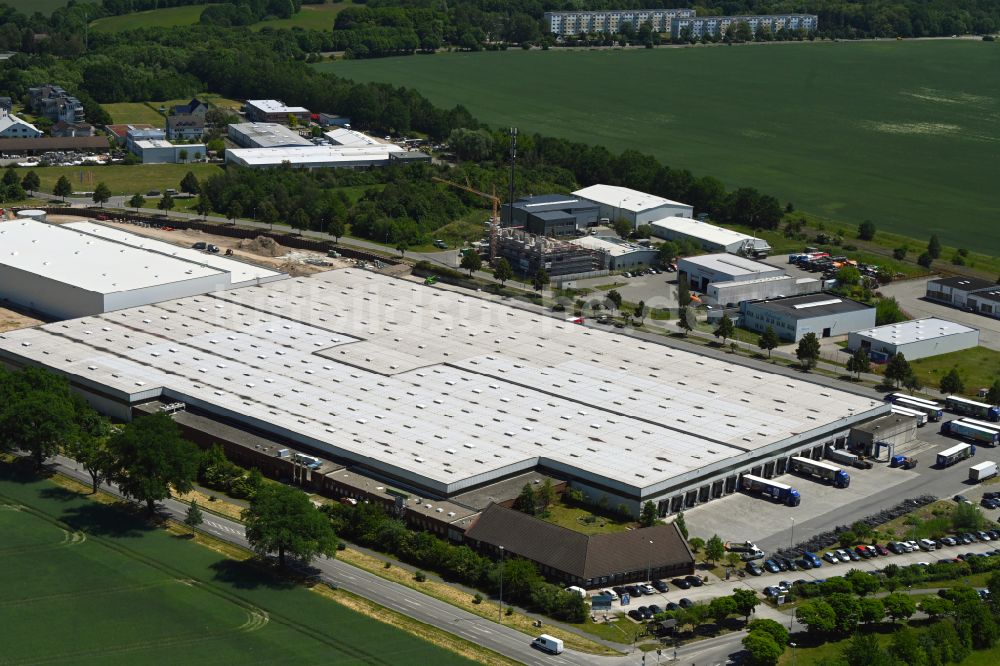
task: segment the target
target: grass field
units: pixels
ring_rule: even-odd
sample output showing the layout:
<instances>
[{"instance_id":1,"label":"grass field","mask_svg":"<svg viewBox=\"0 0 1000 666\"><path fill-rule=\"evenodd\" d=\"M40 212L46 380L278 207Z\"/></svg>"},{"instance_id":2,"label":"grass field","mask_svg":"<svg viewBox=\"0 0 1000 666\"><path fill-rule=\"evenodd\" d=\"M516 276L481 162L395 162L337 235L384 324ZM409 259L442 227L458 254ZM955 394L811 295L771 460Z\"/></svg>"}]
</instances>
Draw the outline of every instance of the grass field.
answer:
<instances>
[{"instance_id":1,"label":"grass field","mask_svg":"<svg viewBox=\"0 0 1000 666\"><path fill-rule=\"evenodd\" d=\"M66 5L69 0L3 0L2 4L7 5L28 16L33 14L39 12L47 16L51 14L54 10Z\"/></svg>"},{"instance_id":2,"label":"grass field","mask_svg":"<svg viewBox=\"0 0 1000 666\"><path fill-rule=\"evenodd\" d=\"M911 361L910 364L925 387L938 388L941 380L953 367L957 368L963 381L966 395L975 396L979 388L989 388L1000 375L1000 352L980 346L974 348Z\"/></svg>"},{"instance_id":3,"label":"grass field","mask_svg":"<svg viewBox=\"0 0 1000 666\"><path fill-rule=\"evenodd\" d=\"M111 33L150 27L173 27L197 24L206 4L193 5L152 10L102 18L91 23L91 29L97 32ZM301 11L290 18L264 20L250 27L256 31L268 27L286 29L299 28L313 30L332 30L335 15L351 2L328 2L320 5L303 5ZM65 4L65 0L55 3L55 7Z\"/></svg>"},{"instance_id":4,"label":"grass field","mask_svg":"<svg viewBox=\"0 0 1000 666\"><path fill-rule=\"evenodd\" d=\"M148 124L161 128L165 127L165 116L145 103L113 103L101 105L110 115L114 124Z\"/></svg>"},{"instance_id":5,"label":"grass field","mask_svg":"<svg viewBox=\"0 0 1000 666\"><path fill-rule=\"evenodd\" d=\"M0 468L0 550L5 565L0 569L4 622L0 624L5 663L211 663L462 664L471 662L283 580L250 563L226 559L112 507L96 503L54 484L16 475L8 464Z\"/></svg>"},{"instance_id":6,"label":"grass field","mask_svg":"<svg viewBox=\"0 0 1000 666\"><path fill-rule=\"evenodd\" d=\"M1000 68L1000 49L996 44L964 40L758 45L677 49L460 53L323 63L318 68L361 81L382 81L416 88L440 106L465 105L477 118L495 126L517 125L523 135L536 131L620 150L630 148L652 153L668 165L720 177L729 185L753 185L805 210L854 226L868 218L879 227L923 239L936 232L946 243L1000 254L1000 204L992 194L1000 177L1000 90L983 84Z\"/></svg>"},{"instance_id":7,"label":"grass field","mask_svg":"<svg viewBox=\"0 0 1000 666\"><path fill-rule=\"evenodd\" d=\"M114 195L144 193L152 189L179 188L180 181L189 170L201 180L222 172L220 166L209 164L150 164L148 165L120 165L89 167L31 167L41 178L41 192L56 198L51 192L59 177L65 175L77 192L92 191L99 182L105 182ZM28 169L18 168L17 172L21 178Z\"/></svg>"}]
</instances>

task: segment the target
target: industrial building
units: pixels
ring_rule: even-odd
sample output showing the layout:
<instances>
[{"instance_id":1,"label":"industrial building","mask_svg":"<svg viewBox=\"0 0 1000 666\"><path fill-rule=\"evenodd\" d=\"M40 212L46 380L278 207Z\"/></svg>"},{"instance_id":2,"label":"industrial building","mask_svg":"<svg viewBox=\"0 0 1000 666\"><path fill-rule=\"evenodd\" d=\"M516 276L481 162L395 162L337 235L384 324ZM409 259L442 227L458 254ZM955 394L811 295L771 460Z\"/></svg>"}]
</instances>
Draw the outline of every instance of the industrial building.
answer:
<instances>
[{"instance_id":1,"label":"industrial building","mask_svg":"<svg viewBox=\"0 0 1000 666\"><path fill-rule=\"evenodd\" d=\"M346 466L381 486L387 483L432 505L478 489L487 496L491 485L536 470L567 480L591 502L637 510L644 501L654 501L662 515L734 492L741 472L771 477L785 472L788 457L846 441L851 428L890 411L886 402L603 330L596 330L460 292L433 288L363 270L344 269L238 289L193 296L0 334L0 360L12 366L43 365L66 375L76 389L102 411L128 420L135 406L154 400L184 404L197 413ZM131 265L129 286L146 273Z\"/></svg>"},{"instance_id":2,"label":"industrial building","mask_svg":"<svg viewBox=\"0 0 1000 666\"><path fill-rule=\"evenodd\" d=\"M0 298L56 318L70 318L103 313L174 298L211 292L286 277L280 273L223 257L213 256L91 223L55 225L24 218L0 224Z\"/></svg>"},{"instance_id":3,"label":"industrial building","mask_svg":"<svg viewBox=\"0 0 1000 666\"><path fill-rule=\"evenodd\" d=\"M75 136L73 137L44 137L36 138L0 139L0 153L11 155L36 155L54 151L68 151L88 153L105 153L109 151L109 145L106 137L100 136Z\"/></svg>"},{"instance_id":4,"label":"industrial building","mask_svg":"<svg viewBox=\"0 0 1000 666\"><path fill-rule=\"evenodd\" d=\"M898 353L902 353L908 361L976 347L979 343L979 330L964 325L936 318L924 318L851 332L848 339L848 349L853 352L860 348L868 350L874 359L883 361Z\"/></svg>"},{"instance_id":5,"label":"industrial building","mask_svg":"<svg viewBox=\"0 0 1000 666\"><path fill-rule=\"evenodd\" d=\"M677 262L678 275L687 278L690 289L701 292L706 292L710 284L740 280L751 280L767 278L779 278L786 275L783 269L735 255L723 253L680 258Z\"/></svg>"},{"instance_id":6,"label":"industrial building","mask_svg":"<svg viewBox=\"0 0 1000 666\"><path fill-rule=\"evenodd\" d=\"M336 145L357 147L362 146L374 146L383 145L390 142L382 142L373 137L352 129L343 127L338 128L325 132L324 137Z\"/></svg>"},{"instance_id":7,"label":"industrial building","mask_svg":"<svg viewBox=\"0 0 1000 666\"><path fill-rule=\"evenodd\" d=\"M532 234L547 236L573 236L581 230L598 224L600 217L600 208L598 204L569 194L548 194L544 195L526 197L519 199L512 204L503 204L501 211L502 225L520 227Z\"/></svg>"},{"instance_id":8,"label":"industrial building","mask_svg":"<svg viewBox=\"0 0 1000 666\"><path fill-rule=\"evenodd\" d=\"M20 118L5 111L0 110L0 139L25 139L42 137L43 133L32 124Z\"/></svg>"},{"instance_id":9,"label":"industrial building","mask_svg":"<svg viewBox=\"0 0 1000 666\"><path fill-rule=\"evenodd\" d=\"M677 241L687 241L696 243L704 250L710 252L723 252L758 258L766 257L772 251L766 240L689 218L675 216L657 220L650 223L653 229L653 235L664 240Z\"/></svg>"},{"instance_id":10,"label":"industrial building","mask_svg":"<svg viewBox=\"0 0 1000 666\"><path fill-rule=\"evenodd\" d=\"M611 222L621 219L625 219L632 224L634 229L643 224L648 224L656 220L672 216L691 218L694 214L692 206L624 187L597 184L572 192L576 196L599 205L601 216Z\"/></svg>"},{"instance_id":11,"label":"industrial building","mask_svg":"<svg viewBox=\"0 0 1000 666\"><path fill-rule=\"evenodd\" d=\"M311 115L309 110L303 107L295 106L288 106L277 100L248 100L245 104L245 112L247 120L254 122L263 122L289 124L289 118L295 118L297 122L308 124Z\"/></svg>"},{"instance_id":12,"label":"industrial building","mask_svg":"<svg viewBox=\"0 0 1000 666\"><path fill-rule=\"evenodd\" d=\"M372 146L337 146L323 145L297 146L282 148L255 148L226 150L225 156L227 164L252 168L274 168L286 163L293 168L366 168L386 166L396 162L412 161L431 162L430 156L416 151L408 151L394 144L380 144Z\"/></svg>"},{"instance_id":13,"label":"industrial building","mask_svg":"<svg viewBox=\"0 0 1000 666\"><path fill-rule=\"evenodd\" d=\"M204 114L175 114L167 117L166 122L166 133L167 139L174 140L197 140L201 139L205 132L206 122Z\"/></svg>"},{"instance_id":14,"label":"industrial building","mask_svg":"<svg viewBox=\"0 0 1000 666\"><path fill-rule=\"evenodd\" d=\"M892 453L885 449L877 450L878 446L893 448L913 441L917 436L918 420L914 417L892 413L859 425L851 429L848 441L848 448L853 452L872 457L878 456L883 458Z\"/></svg>"},{"instance_id":15,"label":"industrial building","mask_svg":"<svg viewBox=\"0 0 1000 666\"><path fill-rule=\"evenodd\" d=\"M756 300L764 300L815 293L822 291L822 282L815 278L796 278L786 275L775 277L753 278L711 283L704 292L708 302L727 307L733 307L745 301Z\"/></svg>"},{"instance_id":16,"label":"industrial building","mask_svg":"<svg viewBox=\"0 0 1000 666\"><path fill-rule=\"evenodd\" d=\"M861 329L872 328L875 322L875 308L853 300L825 293L814 294L762 301L747 301L740 304L740 323L744 328L762 333L771 325L780 339L794 342L800 340L806 333L812 333L821 338L842 335Z\"/></svg>"},{"instance_id":17,"label":"industrial building","mask_svg":"<svg viewBox=\"0 0 1000 666\"><path fill-rule=\"evenodd\" d=\"M138 140L132 143L132 152L140 158L143 164L183 164L202 160L207 154L207 148L205 144L175 144L163 139Z\"/></svg>"},{"instance_id":18,"label":"industrial building","mask_svg":"<svg viewBox=\"0 0 1000 666\"><path fill-rule=\"evenodd\" d=\"M713 37L724 37L731 28L733 29L741 23L745 23L749 26L751 34L756 35L761 30L775 34L784 31L794 32L801 30L806 33L818 31L818 16L809 14L782 14L778 15L729 16L707 16L701 17L687 16L674 18L671 22L671 37L675 39L700 39L704 36Z\"/></svg>"},{"instance_id":19,"label":"industrial building","mask_svg":"<svg viewBox=\"0 0 1000 666\"><path fill-rule=\"evenodd\" d=\"M85 122L85 113L82 102L76 97L71 95L60 86L52 84L45 85L29 88L29 106L35 114L47 117L54 123L61 120L72 123Z\"/></svg>"},{"instance_id":20,"label":"industrial building","mask_svg":"<svg viewBox=\"0 0 1000 666\"><path fill-rule=\"evenodd\" d=\"M926 284L926 298L961 308L967 307L967 301L970 294L981 291L996 288L995 284L989 281L977 278L955 276L929 280Z\"/></svg>"},{"instance_id":21,"label":"industrial building","mask_svg":"<svg viewBox=\"0 0 1000 666\"><path fill-rule=\"evenodd\" d=\"M649 267L657 263L658 251L654 248L628 242L615 237L584 236L570 241L574 245L602 253L603 258L602 269L624 271L639 267Z\"/></svg>"},{"instance_id":22,"label":"industrial building","mask_svg":"<svg viewBox=\"0 0 1000 666\"><path fill-rule=\"evenodd\" d=\"M283 148L297 146L314 146L311 141L285 126L277 123L239 123L228 125L227 132L228 138L243 148Z\"/></svg>"},{"instance_id":23,"label":"industrial building","mask_svg":"<svg viewBox=\"0 0 1000 666\"><path fill-rule=\"evenodd\" d=\"M594 34L605 33L618 34L627 22L637 31L647 21L652 27L653 32L662 33L670 33L672 21L677 18L692 18L696 16L695 9L678 8L673 9L600 10L596 11L564 11L544 12L543 17L543 25L548 32L558 36L577 36L583 34Z\"/></svg>"},{"instance_id":24,"label":"industrial building","mask_svg":"<svg viewBox=\"0 0 1000 666\"><path fill-rule=\"evenodd\" d=\"M607 271L603 268L605 260L600 252L584 248L573 243L530 234L514 228L501 229L497 239L497 255L507 260L515 272L524 275L534 275L540 269L545 269L552 278L581 277L600 271Z\"/></svg>"},{"instance_id":25,"label":"industrial building","mask_svg":"<svg viewBox=\"0 0 1000 666\"><path fill-rule=\"evenodd\" d=\"M1000 287L994 285L992 288L972 293L967 298L967 306L975 312L995 318L1000 318Z\"/></svg>"}]
</instances>

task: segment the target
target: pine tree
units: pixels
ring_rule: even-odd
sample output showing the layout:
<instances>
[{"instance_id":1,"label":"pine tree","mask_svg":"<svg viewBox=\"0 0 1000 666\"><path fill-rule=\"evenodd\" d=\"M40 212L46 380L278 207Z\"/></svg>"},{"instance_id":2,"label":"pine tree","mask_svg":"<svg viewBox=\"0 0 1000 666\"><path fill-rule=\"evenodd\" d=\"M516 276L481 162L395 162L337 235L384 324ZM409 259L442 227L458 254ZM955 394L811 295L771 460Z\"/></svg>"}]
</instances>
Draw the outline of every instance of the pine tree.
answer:
<instances>
[{"instance_id":1,"label":"pine tree","mask_svg":"<svg viewBox=\"0 0 1000 666\"><path fill-rule=\"evenodd\" d=\"M901 382L912 372L909 364L902 353L897 353L890 358L885 368L884 374L886 378L891 381L898 387Z\"/></svg>"},{"instance_id":2,"label":"pine tree","mask_svg":"<svg viewBox=\"0 0 1000 666\"><path fill-rule=\"evenodd\" d=\"M686 336L688 332L694 329L695 325L696 317L692 308L686 306L681 312L678 322L678 326L682 330L684 335Z\"/></svg>"},{"instance_id":3,"label":"pine tree","mask_svg":"<svg viewBox=\"0 0 1000 666\"><path fill-rule=\"evenodd\" d=\"M779 339L772 326L768 325L758 341L759 348L767 351L769 359L770 358L772 350L777 347L779 343Z\"/></svg>"},{"instance_id":4,"label":"pine tree","mask_svg":"<svg viewBox=\"0 0 1000 666\"><path fill-rule=\"evenodd\" d=\"M53 192L55 195L61 197L65 202L65 198L73 193L73 188L67 177L64 175L59 178L54 187Z\"/></svg>"},{"instance_id":5,"label":"pine tree","mask_svg":"<svg viewBox=\"0 0 1000 666\"><path fill-rule=\"evenodd\" d=\"M958 372L957 368L953 367L940 381L940 388L943 393L950 394L958 394L964 392L964 383Z\"/></svg>"},{"instance_id":6,"label":"pine tree","mask_svg":"<svg viewBox=\"0 0 1000 666\"><path fill-rule=\"evenodd\" d=\"M796 356L802 365L807 370L812 369L816 364L820 356L820 343L815 333L806 333L800 341L796 350Z\"/></svg>"},{"instance_id":7,"label":"pine tree","mask_svg":"<svg viewBox=\"0 0 1000 666\"><path fill-rule=\"evenodd\" d=\"M657 512L656 507L652 501L648 501L643 504L641 511L639 522L642 527L652 527L657 521Z\"/></svg>"},{"instance_id":8,"label":"pine tree","mask_svg":"<svg viewBox=\"0 0 1000 666\"><path fill-rule=\"evenodd\" d=\"M685 540L687 540L689 535L683 511L682 511L677 514L674 523L678 529L681 533Z\"/></svg>"},{"instance_id":9,"label":"pine tree","mask_svg":"<svg viewBox=\"0 0 1000 666\"><path fill-rule=\"evenodd\" d=\"M523 513L530 515L535 515L537 508L537 498L534 490L530 483L526 483L523 487L521 492L514 502L512 508Z\"/></svg>"},{"instance_id":10,"label":"pine tree","mask_svg":"<svg viewBox=\"0 0 1000 666\"><path fill-rule=\"evenodd\" d=\"M941 253L942 247L937 235L932 235L929 240L927 248L927 254L929 254L932 259L938 259Z\"/></svg>"},{"instance_id":11,"label":"pine tree","mask_svg":"<svg viewBox=\"0 0 1000 666\"><path fill-rule=\"evenodd\" d=\"M722 338L723 344L725 344L727 339L732 336L735 331L735 327L731 319L727 314L723 314L714 332L715 337Z\"/></svg>"},{"instance_id":12,"label":"pine tree","mask_svg":"<svg viewBox=\"0 0 1000 666\"><path fill-rule=\"evenodd\" d=\"M195 500L189 507L186 513L184 521L185 525L193 529L203 522L203 514Z\"/></svg>"}]
</instances>

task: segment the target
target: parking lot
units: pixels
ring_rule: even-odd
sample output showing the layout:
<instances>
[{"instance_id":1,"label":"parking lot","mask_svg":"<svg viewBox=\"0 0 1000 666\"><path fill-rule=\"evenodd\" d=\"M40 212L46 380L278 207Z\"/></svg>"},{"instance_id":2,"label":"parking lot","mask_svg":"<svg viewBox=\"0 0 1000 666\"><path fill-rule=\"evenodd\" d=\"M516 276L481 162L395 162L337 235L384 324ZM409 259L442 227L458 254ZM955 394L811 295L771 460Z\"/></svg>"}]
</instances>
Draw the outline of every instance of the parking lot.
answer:
<instances>
[{"instance_id":1,"label":"parking lot","mask_svg":"<svg viewBox=\"0 0 1000 666\"><path fill-rule=\"evenodd\" d=\"M621 294L624 301L635 303L643 300L648 308L677 308L677 296L676 273L658 272L660 273L627 278L620 275L612 275L575 281L577 288L592 288L614 284L621 285L614 288ZM595 298L605 298L607 291L596 291L583 298L587 300Z\"/></svg>"}]
</instances>

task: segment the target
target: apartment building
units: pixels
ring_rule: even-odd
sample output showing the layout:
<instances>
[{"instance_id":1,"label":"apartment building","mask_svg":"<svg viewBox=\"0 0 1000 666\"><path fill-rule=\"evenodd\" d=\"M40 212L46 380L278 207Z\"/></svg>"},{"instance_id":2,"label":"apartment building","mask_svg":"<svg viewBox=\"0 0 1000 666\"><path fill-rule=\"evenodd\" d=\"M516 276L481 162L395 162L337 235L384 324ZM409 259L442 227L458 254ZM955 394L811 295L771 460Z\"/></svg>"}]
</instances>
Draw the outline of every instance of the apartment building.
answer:
<instances>
[{"instance_id":1,"label":"apartment building","mask_svg":"<svg viewBox=\"0 0 1000 666\"><path fill-rule=\"evenodd\" d=\"M723 36L729 28L743 22L747 23L752 34L756 35L759 30L769 30L773 35L783 30L795 31L801 29L811 33L818 29L818 19L817 15L795 14L784 14L782 15L729 16L679 17L672 19L670 33L672 38L679 38L689 30L692 39L699 39L703 36Z\"/></svg>"},{"instance_id":2,"label":"apartment building","mask_svg":"<svg viewBox=\"0 0 1000 666\"><path fill-rule=\"evenodd\" d=\"M672 21L679 18L693 18L697 15L694 9L672 9L611 10L599 11L577 11L547 12L543 14L543 23L547 30L553 34L563 36L608 32L614 34L619 33L626 22L630 23L636 31L643 24L649 21L654 32L670 33Z\"/></svg>"}]
</instances>

